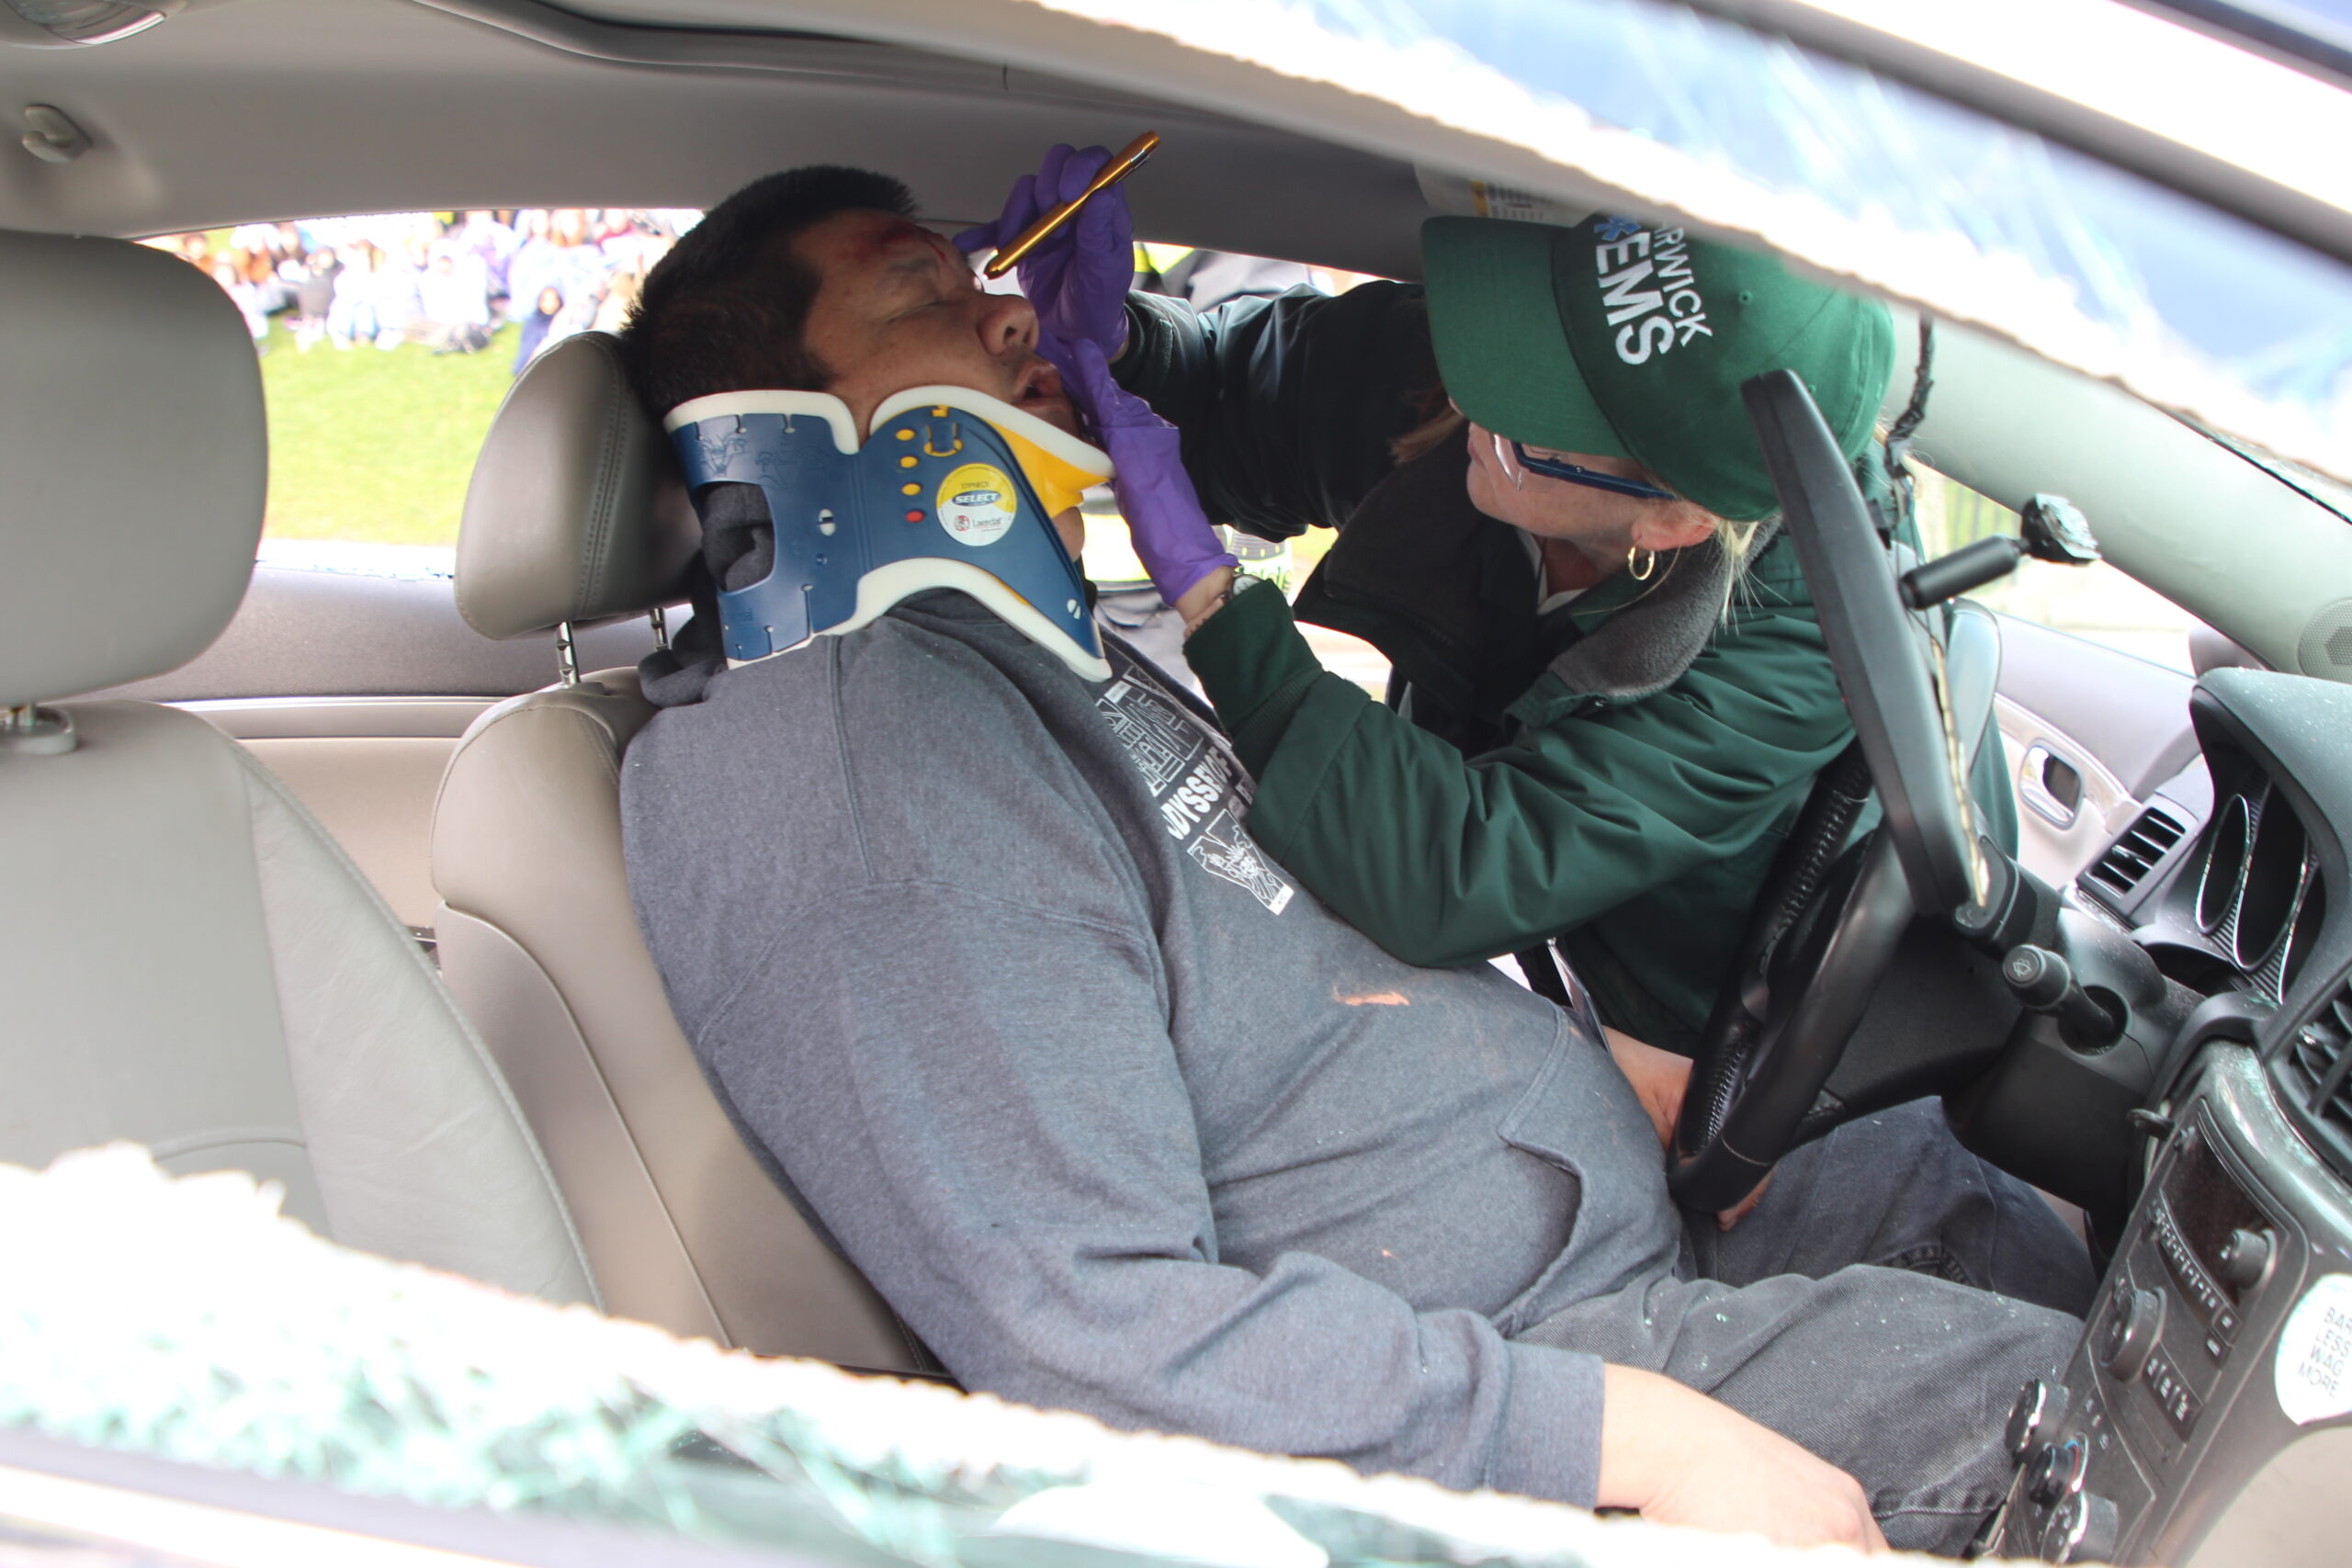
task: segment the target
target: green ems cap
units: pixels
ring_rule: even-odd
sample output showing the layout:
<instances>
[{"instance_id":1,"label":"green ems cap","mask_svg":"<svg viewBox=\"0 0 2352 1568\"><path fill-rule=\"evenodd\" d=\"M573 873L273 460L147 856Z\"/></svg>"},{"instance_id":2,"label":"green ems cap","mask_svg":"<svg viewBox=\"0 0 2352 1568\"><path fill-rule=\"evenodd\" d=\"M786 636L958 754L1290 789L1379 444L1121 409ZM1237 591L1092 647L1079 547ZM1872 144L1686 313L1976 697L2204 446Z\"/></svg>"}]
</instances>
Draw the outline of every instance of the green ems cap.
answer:
<instances>
[{"instance_id":1,"label":"green ems cap","mask_svg":"<svg viewBox=\"0 0 2352 1568\"><path fill-rule=\"evenodd\" d=\"M1893 321L1883 304L1792 276L1779 261L1624 217L1597 215L1571 227L1477 218L1432 218L1421 230L1429 314L1441 374L1452 400L1476 423L1529 446L1635 459L1688 499L1733 522L1769 516L1779 505L1739 392L1743 382L1768 370L1792 368L1804 381L1848 457L1859 457L1870 440L1892 371Z\"/></svg>"}]
</instances>

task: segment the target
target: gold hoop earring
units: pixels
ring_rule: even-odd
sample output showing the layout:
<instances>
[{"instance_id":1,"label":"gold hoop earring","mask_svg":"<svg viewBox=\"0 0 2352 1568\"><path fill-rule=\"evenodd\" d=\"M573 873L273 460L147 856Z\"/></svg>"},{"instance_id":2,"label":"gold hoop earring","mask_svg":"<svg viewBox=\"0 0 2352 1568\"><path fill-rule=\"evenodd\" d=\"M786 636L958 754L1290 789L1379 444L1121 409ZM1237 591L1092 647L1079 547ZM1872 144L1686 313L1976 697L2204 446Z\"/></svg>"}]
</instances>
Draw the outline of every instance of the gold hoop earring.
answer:
<instances>
[{"instance_id":1,"label":"gold hoop earring","mask_svg":"<svg viewBox=\"0 0 2352 1568\"><path fill-rule=\"evenodd\" d=\"M1636 581L1646 581L1655 574L1657 558L1656 551L1630 544L1626 557L1626 572Z\"/></svg>"}]
</instances>

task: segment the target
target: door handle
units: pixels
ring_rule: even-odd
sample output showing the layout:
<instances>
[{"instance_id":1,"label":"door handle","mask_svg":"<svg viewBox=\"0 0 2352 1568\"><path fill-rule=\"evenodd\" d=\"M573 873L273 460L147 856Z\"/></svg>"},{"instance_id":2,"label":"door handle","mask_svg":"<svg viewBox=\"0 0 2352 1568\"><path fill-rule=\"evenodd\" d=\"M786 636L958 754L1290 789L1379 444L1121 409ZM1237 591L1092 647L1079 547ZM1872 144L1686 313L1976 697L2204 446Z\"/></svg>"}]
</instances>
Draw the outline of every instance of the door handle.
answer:
<instances>
[{"instance_id":1,"label":"door handle","mask_svg":"<svg viewBox=\"0 0 2352 1568\"><path fill-rule=\"evenodd\" d=\"M2082 772L2045 743L2038 740L2028 747L2018 776L2018 796L2035 813L2062 829L2073 826L2081 807L2084 785Z\"/></svg>"}]
</instances>

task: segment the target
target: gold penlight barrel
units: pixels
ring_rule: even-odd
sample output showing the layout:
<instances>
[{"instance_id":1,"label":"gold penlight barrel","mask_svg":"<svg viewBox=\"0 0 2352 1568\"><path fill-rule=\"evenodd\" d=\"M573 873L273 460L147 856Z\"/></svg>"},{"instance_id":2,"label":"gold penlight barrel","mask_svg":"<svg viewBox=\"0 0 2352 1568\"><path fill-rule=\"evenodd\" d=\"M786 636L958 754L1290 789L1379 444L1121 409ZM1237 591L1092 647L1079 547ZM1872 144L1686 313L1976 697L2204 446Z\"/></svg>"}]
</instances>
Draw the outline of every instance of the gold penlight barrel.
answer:
<instances>
[{"instance_id":1,"label":"gold penlight barrel","mask_svg":"<svg viewBox=\"0 0 2352 1568\"><path fill-rule=\"evenodd\" d=\"M1157 131L1145 131L1113 158L1078 196L1047 209L983 265L984 276L995 279L1012 268L1035 247L1072 218L1088 200L1128 175L1147 162L1160 141Z\"/></svg>"}]
</instances>

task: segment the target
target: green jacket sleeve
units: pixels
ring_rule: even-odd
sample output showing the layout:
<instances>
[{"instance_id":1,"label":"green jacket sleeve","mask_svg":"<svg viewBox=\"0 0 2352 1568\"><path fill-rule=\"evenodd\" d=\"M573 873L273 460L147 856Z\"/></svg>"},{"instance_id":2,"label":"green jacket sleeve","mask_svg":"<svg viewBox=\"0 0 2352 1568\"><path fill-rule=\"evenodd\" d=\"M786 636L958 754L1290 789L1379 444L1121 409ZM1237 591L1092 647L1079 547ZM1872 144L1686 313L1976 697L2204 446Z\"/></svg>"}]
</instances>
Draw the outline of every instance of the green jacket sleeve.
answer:
<instances>
[{"instance_id":1,"label":"green jacket sleeve","mask_svg":"<svg viewBox=\"0 0 2352 1568\"><path fill-rule=\"evenodd\" d=\"M1419 289L1408 286L1374 282L1332 298L1301 288L1278 296L1238 299L1203 314L1181 301L1138 292L1129 297L1129 344L1114 368L1118 380L1182 430L1184 463L1209 516L1267 538L1290 538L1310 526L1337 526L1396 464L1388 444L1443 405Z\"/></svg>"},{"instance_id":2,"label":"green jacket sleeve","mask_svg":"<svg viewBox=\"0 0 2352 1568\"><path fill-rule=\"evenodd\" d=\"M1805 610L1744 606L1671 689L1623 705L1581 699L1547 674L1512 709L1526 728L1517 744L1470 760L1317 665L1279 593L1251 590L1207 620L1187 643L1187 657L1261 787L1248 823L1254 838L1342 917L1408 962L1445 965L1492 957L1581 925L1663 884L1750 848L1795 804L1851 733L1816 626Z\"/></svg>"}]
</instances>

